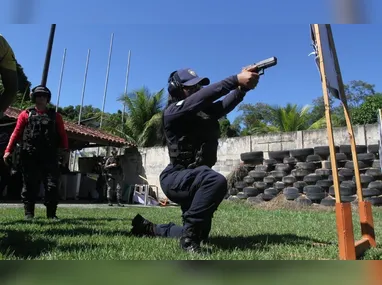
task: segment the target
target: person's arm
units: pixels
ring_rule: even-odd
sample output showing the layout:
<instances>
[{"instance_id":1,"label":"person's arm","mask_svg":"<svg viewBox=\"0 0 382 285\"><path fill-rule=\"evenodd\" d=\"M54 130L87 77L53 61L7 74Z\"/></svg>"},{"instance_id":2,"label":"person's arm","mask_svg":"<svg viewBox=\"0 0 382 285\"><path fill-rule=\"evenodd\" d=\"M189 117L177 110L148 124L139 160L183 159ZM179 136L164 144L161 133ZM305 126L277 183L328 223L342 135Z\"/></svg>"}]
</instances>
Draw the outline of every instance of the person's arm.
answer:
<instances>
[{"instance_id":1,"label":"person's arm","mask_svg":"<svg viewBox=\"0 0 382 285\"><path fill-rule=\"evenodd\" d=\"M104 169L107 169L115 166L115 165L113 157L111 157L106 160Z\"/></svg>"},{"instance_id":2,"label":"person's arm","mask_svg":"<svg viewBox=\"0 0 382 285\"><path fill-rule=\"evenodd\" d=\"M2 81L4 88L3 94L1 94L0 101L0 111L4 112L9 106L12 102L17 94L18 88L18 83L17 68L15 56L13 51L4 37L0 35L0 73Z\"/></svg>"},{"instance_id":3,"label":"person's arm","mask_svg":"<svg viewBox=\"0 0 382 285\"><path fill-rule=\"evenodd\" d=\"M247 92L243 91L240 87L235 90L231 92L223 99L213 103L213 104L207 107L204 111L210 115L211 115L219 119L224 116L231 112L239 103L243 101L243 100L246 93Z\"/></svg>"},{"instance_id":4,"label":"person's arm","mask_svg":"<svg viewBox=\"0 0 382 285\"><path fill-rule=\"evenodd\" d=\"M8 144L6 148L5 153L11 153L13 150L16 143L21 137L28 120L28 113L25 111L23 111L19 114L15 128L11 136Z\"/></svg>"},{"instance_id":5,"label":"person's arm","mask_svg":"<svg viewBox=\"0 0 382 285\"><path fill-rule=\"evenodd\" d=\"M209 105L213 103L214 101L227 94L232 90L238 88L239 84L238 80L237 75L233 75L219 82L210 85L203 88L185 99L174 104L171 109L171 115L172 119L177 118L187 113L192 112L198 112L204 109Z\"/></svg>"},{"instance_id":6,"label":"person's arm","mask_svg":"<svg viewBox=\"0 0 382 285\"><path fill-rule=\"evenodd\" d=\"M60 138L60 147L65 150L68 150L69 146L68 145L68 139L67 134L65 130L63 119L61 115L62 114L56 113L56 128Z\"/></svg>"}]
</instances>

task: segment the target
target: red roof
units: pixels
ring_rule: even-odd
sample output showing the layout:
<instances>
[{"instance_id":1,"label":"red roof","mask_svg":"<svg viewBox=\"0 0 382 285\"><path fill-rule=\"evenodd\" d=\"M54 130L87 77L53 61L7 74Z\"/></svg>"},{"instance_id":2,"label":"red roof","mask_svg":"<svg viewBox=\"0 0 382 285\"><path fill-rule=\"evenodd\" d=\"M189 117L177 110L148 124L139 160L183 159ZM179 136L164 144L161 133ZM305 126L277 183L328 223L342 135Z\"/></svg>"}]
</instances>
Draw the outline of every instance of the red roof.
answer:
<instances>
[{"instance_id":1,"label":"red roof","mask_svg":"<svg viewBox=\"0 0 382 285\"><path fill-rule=\"evenodd\" d=\"M112 143L125 144L123 145L135 146L135 144L129 142L124 139L114 135L111 135L103 131L96 129L77 124L69 121L64 121L65 129L70 135L70 133L87 137L91 140L91 138L95 138L103 140ZM11 118L17 119L18 115L20 114L22 110L17 108L10 107L5 111L5 115Z\"/></svg>"}]
</instances>

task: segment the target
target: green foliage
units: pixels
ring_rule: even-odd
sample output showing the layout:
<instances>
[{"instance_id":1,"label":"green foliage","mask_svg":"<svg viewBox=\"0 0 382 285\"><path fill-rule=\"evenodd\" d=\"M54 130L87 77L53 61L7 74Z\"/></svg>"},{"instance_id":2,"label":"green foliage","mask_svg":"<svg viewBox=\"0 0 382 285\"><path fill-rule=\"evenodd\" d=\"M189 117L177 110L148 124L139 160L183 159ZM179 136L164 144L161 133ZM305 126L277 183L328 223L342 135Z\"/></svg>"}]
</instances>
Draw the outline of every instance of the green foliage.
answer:
<instances>
[{"instance_id":1,"label":"green foliage","mask_svg":"<svg viewBox=\"0 0 382 285\"><path fill-rule=\"evenodd\" d=\"M370 124L377 123L378 119L378 110L382 108L382 94L380 93L378 94L374 94L376 95L366 97L365 101L358 107L360 108L355 109L352 114L352 123L355 124Z\"/></svg>"},{"instance_id":2,"label":"green foliage","mask_svg":"<svg viewBox=\"0 0 382 285\"><path fill-rule=\"evenodd\" d=\"M163 141L162 132L161 133L162 127L161 117L162 119L163 99L164 89L162 89L158 92L152 93L145 87L134 91L128 94L122 94L118 100L125 104L127 112L124 124L122 125L122 129L118 130L118 131L122 136L138 145L138 146L145 147L157 145L161 145Z\"/></svg>"},{"instance_id":3,"label":"green foliage","mask_svg":"<svg viewBox=\"0 0 382 285\"><path fill-rule=\"evenodd\" d=\"M226 138L235 137L239 136L239 132L237 128L234 128L236 127L232 125L227 117L225 117L219 120L221 136L222 138Z\"/></svg>"}]
</instances>

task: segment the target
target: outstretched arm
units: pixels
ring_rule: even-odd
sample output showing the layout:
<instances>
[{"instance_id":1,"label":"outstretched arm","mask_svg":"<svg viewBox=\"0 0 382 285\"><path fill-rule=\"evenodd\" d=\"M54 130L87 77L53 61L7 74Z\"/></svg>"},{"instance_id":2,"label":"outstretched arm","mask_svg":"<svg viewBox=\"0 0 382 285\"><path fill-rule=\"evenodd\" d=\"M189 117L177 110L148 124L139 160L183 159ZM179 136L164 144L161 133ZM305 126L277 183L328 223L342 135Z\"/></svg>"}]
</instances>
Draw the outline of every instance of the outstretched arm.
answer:
<instances>
[{"instance_id":1,"label":"outstretched arm","mask_svg":"<svg viewBox=\"0 0 382 285\"><path fill-rule=\"evenodd\" d=\"M192 112L198 112L205 109L207 106L211 105L214 101L227 94L232 90L238 88L239 84L238 77L235 75L227 78L221 81L210 85L202 89L181 101L178 102L171 107L171 118L174 119L182 116L187 113Z\"/></svg>"},{"instance_id":2,"label":"outstretched arm","mask_svg":"<svg viewBox=\"0 0 382 285\"><path fill-rule=\"evenodd\" d=\"M213 104L207 107L204 111L210 115L215 117L219 119L224 116L231 112L239 103L243 101L243 100L246 93L247 92L243 91L240 87L235 90L231 92L223 99L213 103Z\"/></svg>"}]
</instances>

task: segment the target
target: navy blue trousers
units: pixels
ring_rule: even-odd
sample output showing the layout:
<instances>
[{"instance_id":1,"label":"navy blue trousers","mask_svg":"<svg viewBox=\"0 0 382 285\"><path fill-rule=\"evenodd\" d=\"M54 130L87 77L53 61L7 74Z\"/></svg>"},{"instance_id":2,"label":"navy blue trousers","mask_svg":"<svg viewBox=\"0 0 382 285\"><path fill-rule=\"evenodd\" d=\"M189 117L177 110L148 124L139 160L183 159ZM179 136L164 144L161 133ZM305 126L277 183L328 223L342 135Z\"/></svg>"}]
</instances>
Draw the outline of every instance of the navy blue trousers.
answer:
<instances>
[{"instance_id":1,"label":"navy blue trousers","mask_svg":"<svg viewBox=\"0 0 382 285\"><path fill-rule=\"evenodd\" d=\"M183 225L177 225L172 222L165 224L161 224L157 225L155 231L157 236L175 238L181 237L184 231L190 228L199 229L201 240L207 239L211 229L213 215L224 198L227 192L227 181L225 177L219 173L206 166L200 166L193 169L187 169L183 166L169 164L160 175L161 187L166 196L172 201L180 205L182 211Z\"/></svg>"}]
</instances>

